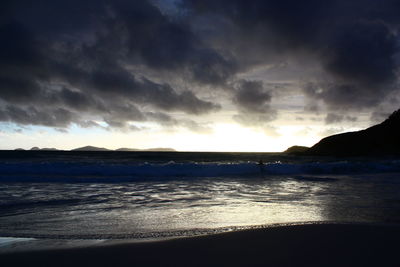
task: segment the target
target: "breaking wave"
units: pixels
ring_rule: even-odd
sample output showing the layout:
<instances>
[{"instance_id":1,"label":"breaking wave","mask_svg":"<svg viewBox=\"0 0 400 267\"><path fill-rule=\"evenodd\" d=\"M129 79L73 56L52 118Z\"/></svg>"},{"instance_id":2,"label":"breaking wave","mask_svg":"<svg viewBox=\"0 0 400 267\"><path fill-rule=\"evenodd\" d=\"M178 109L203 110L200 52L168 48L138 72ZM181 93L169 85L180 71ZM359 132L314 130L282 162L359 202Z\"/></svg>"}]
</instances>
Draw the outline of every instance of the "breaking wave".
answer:
<instances>
[{"instance_id":1,"label":"breaking wave","mask_svg":"<svg viewBox=\"0 0 400 267\"><path fill-rule=\"evenodd\" d=\"M0 163L0 182L126 182L142 180L144 181L154 179L180 179L226 177L238 178L243 177L262 177L288 175L309 175L320 174L324 175L333 174L345 175L346 174L383 173L400 172L400 160L387 160L378 162L366 161L355 162L351 161L325 162L301 163L289 163L273 162L262 165L258 165L252 162L242 163L179 163L171 162L163 164L154 164L150 163L136 164L110 164L104 163L94 164L73 162L73 163L48 162L32 163Z\"/></svg>"}]
</instances>

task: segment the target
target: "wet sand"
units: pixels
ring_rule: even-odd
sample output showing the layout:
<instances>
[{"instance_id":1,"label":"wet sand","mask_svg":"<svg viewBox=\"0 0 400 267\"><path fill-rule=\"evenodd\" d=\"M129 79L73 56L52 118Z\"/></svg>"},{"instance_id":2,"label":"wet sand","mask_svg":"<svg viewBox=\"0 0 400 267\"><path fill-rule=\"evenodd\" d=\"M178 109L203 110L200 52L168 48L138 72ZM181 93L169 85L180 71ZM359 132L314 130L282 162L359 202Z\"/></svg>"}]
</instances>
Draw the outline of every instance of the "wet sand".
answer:
<instances>
[{"instance_id":1,"label":"wet sand","mask_svg":"<svg viewBox=\"0 0 400 267\"><path fill-rule=\"evenodd\" d=\"M152 242L115 244L83 248L76 248L40 251L7 253L0 255L1 266L148 266L399 266L400 232L400 225L386 225L324 224L306 225L284 226L234 232L213 235Z\"/></svg>"}]
</instances>

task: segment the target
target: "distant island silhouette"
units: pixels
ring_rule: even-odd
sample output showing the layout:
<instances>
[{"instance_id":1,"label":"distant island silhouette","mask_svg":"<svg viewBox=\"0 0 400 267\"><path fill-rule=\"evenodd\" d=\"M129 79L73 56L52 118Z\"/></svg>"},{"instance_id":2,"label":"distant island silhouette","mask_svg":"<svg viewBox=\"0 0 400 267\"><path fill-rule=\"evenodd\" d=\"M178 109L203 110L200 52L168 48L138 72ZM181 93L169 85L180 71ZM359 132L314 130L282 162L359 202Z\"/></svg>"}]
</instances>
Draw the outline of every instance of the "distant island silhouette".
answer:
<instances>
[{"instance_id":1,"label":"distant island silhouette","mask_svg":"<svg viewBox=\"0 0 400 267\"><path fill-rule=\"evenodd\" d=\"M400 109L391 114L386 120L381 123L360 131L342 133L326 137L322 139L317 143L311 147L299 146L293 146L284 151L285 154L300 155L336 156L370 156L393 155L400 155ZM166 152L175 152L176 150L172 148L151 148L147 149L125 148L119 148L114 150L101 147L89 146L78 147L69 151L121 151L125 152L132 151L143 151ZM58 151L54 148L45 148L33 147L29 150L38 151ZM24 150L21 147L14 150Z\"/></svg>"},{"instance_id":2,"label":"distant island silhouette","mask_svg":"<svg viewBox=\"0 0 400 267\"><path fill-rule=\"evenodd\" d=\"M146 149L126 148L119 148L114 150L101 147L89 146L82 146L84 147L74 148L76 149L66 150L67 151L84 151L88 152L101 151L117 151L121 152L138 151L143 151L162 152L175 152L176 150L172 148L152 148ZM47 148L32 147L32 148L28 150L32 151L64 151L54 148ZM24 151L26 150L21 148L17 148L13 150L20 151Z\"/></svg>"},{"instance_id":3,"label":"distant island silhouette","mask_svg":"<svg viewBox=\"0 0 400 267\"><path fill-rule=\"evenodd\" d=\"M59 149L53 148L45 148L33 147L29 150L38 151L38 150L45 151L56 151ZM19 149L15 149L18 150L23 150L25 149L17 148Z\"/></svg>"},{"instance_id":4,"label":"distant island silhouette","mask_svg":"<svg viewBox=\"0 0 400 267\"><path fill-rule=\"evenodd\" d=\"M175 149L171 148L154 148L144 149L126 148L120 148L113 150L108 149L106 148L91 146L85 146L83 147L77 148L70 150L73 151L120 151L124 152L135 151L145 151L164 152L172 152L176 151Z\"/></svg>"},{"instance_id":5,"label":"distant island silhouette","mask_svg":"<svg viewBox=\"0 0 400 267\"><path fill-rule=\"evenodd\" d=\"M389 116L386 120L379 124L360 131L343 133L334 135L324 138L310 148L295 146L289 148L284 152L291 154L311 155L332 156L368 156L391 155L400 155L400 110L397 110Z\"/></svg>"},{"instance_id":6,"label":"distant island silhouette","mask_svg":"<svg viewBox=\"0 0 400 267\"><path fill-rule=\"evenodd\" d=\"M112 151L112 150L105 148L101 147L89 146L83 146L85 147L74 148L76 149L71 149L71 151Z\"/></svg>"}]
</instances>

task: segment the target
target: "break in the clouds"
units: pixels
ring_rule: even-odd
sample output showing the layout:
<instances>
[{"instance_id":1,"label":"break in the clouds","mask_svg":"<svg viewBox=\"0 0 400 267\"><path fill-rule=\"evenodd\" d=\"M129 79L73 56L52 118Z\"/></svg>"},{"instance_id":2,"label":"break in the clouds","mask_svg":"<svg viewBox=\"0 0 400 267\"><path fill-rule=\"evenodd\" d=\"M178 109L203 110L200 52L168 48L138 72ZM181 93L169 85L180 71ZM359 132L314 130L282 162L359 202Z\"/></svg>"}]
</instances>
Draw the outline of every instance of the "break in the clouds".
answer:
<instances>
[{"instance_id":1,"label":"break in the clouds","mask_svg":"<svg viewBox=\"0 0 400 267\"><path fill-rule=\"evenodd\" d=\"M197 132L209 132L210 127L198 118L234 109L231 120L246 126L271 128L270 123L280 118L279 114L289 107L276 105L283 96L281 84L293 89L293 94L302 94L305 100L300 111L312 114L320 104L327 110L325 122L329 124L357 120L356 115L335 115L333 110L380 112L384 103L398 93L400 2L395 0L309 1L271 0L183 0L179 1L121 0L97 0L79 1L47 0L29 1L16 0L0 2L0 121L26 125L41 125L59 128L67 128L74 123L82 127L103 127L100 122L105 122L110 129L139 130L132 122L152 122L168 128L180 126ZM275 88L265 88L266 81L277 84ZM399 104L395 101L391 101L392 107Z\"/></svg>"}]
</instances>

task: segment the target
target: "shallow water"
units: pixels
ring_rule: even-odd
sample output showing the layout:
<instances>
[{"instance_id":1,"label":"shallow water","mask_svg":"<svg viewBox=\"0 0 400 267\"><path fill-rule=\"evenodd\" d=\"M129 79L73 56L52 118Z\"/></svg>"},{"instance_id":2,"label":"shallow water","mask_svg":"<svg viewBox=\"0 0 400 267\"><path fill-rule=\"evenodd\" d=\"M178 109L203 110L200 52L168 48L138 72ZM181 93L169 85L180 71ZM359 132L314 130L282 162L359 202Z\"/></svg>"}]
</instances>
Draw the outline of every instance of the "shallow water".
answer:
<instances>
[{"instance_id":1,"label":"shallow water","mask_svg":"<svg viewBox=\"0 0 400 267\"><path fill-rule=\"evenodd\" d=\"M299 158L270 154L232 153L221 154L209 153L189 153L185 159L185 153L139 153L135 152L119 154L111 153L73 153L62 152L50 154L35 154L0 158L0 237L9 237L80 240L91 239L155 238L213 233L261 225L315 221L394 223L400 223L400 170L398 159L357 159ZM260 167L255 163L261 157L266 164Z\"/></svg>"}]
</instances>

